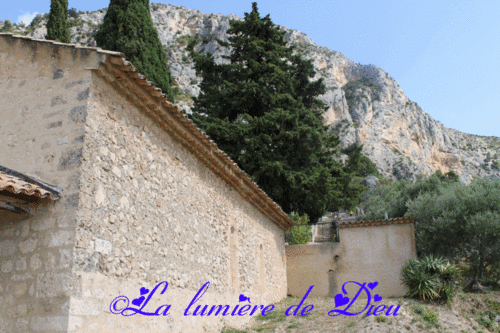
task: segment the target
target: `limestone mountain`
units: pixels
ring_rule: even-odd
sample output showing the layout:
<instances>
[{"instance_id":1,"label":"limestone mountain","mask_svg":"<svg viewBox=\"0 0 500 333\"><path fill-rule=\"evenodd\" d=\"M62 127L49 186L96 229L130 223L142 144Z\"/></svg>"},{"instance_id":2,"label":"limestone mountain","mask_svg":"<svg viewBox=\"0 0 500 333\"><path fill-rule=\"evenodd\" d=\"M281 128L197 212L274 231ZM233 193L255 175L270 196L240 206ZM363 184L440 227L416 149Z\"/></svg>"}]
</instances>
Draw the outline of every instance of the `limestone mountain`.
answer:
<instances>
[{"instance_id":1,"label":"limestone mountain","mask_svg":"<svg viewBox=\"0 0 500 333\"><path fill-rule=\"evenodd\" d=\"M361 65L345 57L342 53L318 46L307 36L299 31L283 27L287 32L286 37L289 42L297 45L297 52L307 59L312 59L317 71L316 78L324 78L328 90L321 98L329 106L324 116L326 122L340 137L344 148L353 144L364 144L363 153L373 161L384 176L394 179L411 179L417 174L431 174L438 170L445 172L452 170L459 174L463 182L468 182L474 177L489 177L500 178L500 138L471 135L446 127L427 114L417 103L410 101L396 81L386 72L374 65ZM227 30L231 19L242 20L235 15L205 14L197 10L161 4L151 4L151 14L160 39L168 56L179 107L189 112L191 99L199 93L199 82L186 48L189 42L196 41L198 51L212 53L221 63L224 50L220 48L215 39L227 40ZM90 13L80 12L76 18L70 18L71 32L71 42L95 46L94 35L105 14L104 9ZM14 25L14 33L26 33L31 37L44 38L46 31L46 18L28 29Z\"/></svg>"}]
</instances>

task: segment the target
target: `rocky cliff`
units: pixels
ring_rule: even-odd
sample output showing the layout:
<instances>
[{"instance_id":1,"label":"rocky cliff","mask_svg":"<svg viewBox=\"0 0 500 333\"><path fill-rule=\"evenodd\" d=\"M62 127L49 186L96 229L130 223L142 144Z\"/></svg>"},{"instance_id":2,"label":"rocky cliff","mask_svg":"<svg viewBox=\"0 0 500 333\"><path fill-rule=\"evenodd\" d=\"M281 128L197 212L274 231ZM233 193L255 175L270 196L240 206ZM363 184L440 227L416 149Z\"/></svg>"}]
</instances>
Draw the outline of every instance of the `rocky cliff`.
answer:
<instances>
[{"instance_id":1,"label":"rocky cliff","mask_svg":"<svg viewBox=\"0 0 500 333\"><path fill-rule=\"evenodd\" d=\"M316 79L323 78L328 90L321 98L329 107L324 116L325 122L340 136L343 146L364 144L363 152L377 165L384 176L396 179L410 179L419 173L430 174L438 170L445 172L452 170L458 173L464 182L468 182L474 177L486 176L500 178L500 138L471 135L447 128L431 117L416 103L408 99L399 85L388 73L373 65L361 65L345 57L342 53L315 45L311 39L301 32L283 27L287 32L286 37L289 42L297 45L297 52L313 62L317 70ZM226 32L232 19L242 19L234 15L204 14L199 11L170 5L151 4L151 13L160 38L170 59L170 67L176 86L178 106L189 111L192 96L197 96L199 79L196 75L186 49L188 42L194 39L199 39L197 50L211 53L221 62L220 56L227 52L219 47L214 38L227 40ZM72 19L72 42L95 46L93 36L105 14L105 10L88 13L80 12L77 18ZM42 20L28 35L37 38L44 38L46 21ZM25 29L16 27L17 31L26 33Z\"/></svg>"}]
</instances>

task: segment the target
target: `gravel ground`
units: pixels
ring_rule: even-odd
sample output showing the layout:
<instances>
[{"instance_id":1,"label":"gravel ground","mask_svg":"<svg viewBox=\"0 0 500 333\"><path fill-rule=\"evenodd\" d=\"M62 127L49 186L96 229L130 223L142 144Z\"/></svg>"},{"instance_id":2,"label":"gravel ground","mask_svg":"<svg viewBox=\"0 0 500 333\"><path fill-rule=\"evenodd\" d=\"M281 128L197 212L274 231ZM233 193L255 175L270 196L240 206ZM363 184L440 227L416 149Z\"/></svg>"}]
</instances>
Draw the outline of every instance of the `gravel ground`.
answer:
<instances>
[{"instance_id":1,"label":"gravel ground","mask_svg":"<svg viewBox=\"0 0 500 333\"><path fill-rule=\"evenodd\" d=\"M289 306L300 303L300 298L294 297L288 297L276 305L275 310L265 317L260 316L253 319L248 328L244 330L237 330L227 329L222 332L250 332L308 332L312 333L327 332L479 332L487 333L491 332L500 333L500 291L489 291L481 294L464 293L457 296L453 303L449 305L435 302L425 302L404 298L395 298L384 300L376 304L395 305L402 305L395 316L391 315L365 316L366 311L357 316L348 316L342 315L335 317L328 316L328 312L335 308L334 298L307 298L304 305L313 304L314 308L308 316L285 316L284 312ZM359 300L351 308L350 312L354 313L362 310L367 305Z\"/></svg>"}]
</instances>

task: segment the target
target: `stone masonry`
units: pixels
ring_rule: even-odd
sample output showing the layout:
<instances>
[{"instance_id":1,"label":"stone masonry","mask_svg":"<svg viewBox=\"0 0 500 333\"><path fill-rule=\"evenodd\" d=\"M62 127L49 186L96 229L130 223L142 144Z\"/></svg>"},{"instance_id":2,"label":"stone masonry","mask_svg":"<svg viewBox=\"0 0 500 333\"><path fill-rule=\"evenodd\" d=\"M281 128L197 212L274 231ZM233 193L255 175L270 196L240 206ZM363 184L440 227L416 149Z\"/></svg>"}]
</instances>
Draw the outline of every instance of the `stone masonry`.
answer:
<instances>
[{"instance_id":1,"label":"stone masonry","mask_svg":"<svg viewBox=\"0 0 500 333\"><path fill-rule=\"evenodd\" d=\"M223 325L239 327L248 321L248 317L193 317L182 315L185 307L204 283L210 281L210 287L199 304L237 304L240 292L250 297L253 304L271 304L287 295L284 231L293 224L278 206L267 197L244 173L180 112L119 53L4 34L0 34L0 115L0 165L38 177L63 189L60 201L32 204L31 215L23 220L1 216L0 227L0 332L89 332L105 330L111 332L154 332L164 330L171 332L219 332ZM152 288L161 281L169 282L168 290L151 301L154 305L171 304L170 315L163 317L123 316L110 313L109 305L116 296L125 295L131 300L138 297L140 287Z\"/></svg>"}]
</instances>

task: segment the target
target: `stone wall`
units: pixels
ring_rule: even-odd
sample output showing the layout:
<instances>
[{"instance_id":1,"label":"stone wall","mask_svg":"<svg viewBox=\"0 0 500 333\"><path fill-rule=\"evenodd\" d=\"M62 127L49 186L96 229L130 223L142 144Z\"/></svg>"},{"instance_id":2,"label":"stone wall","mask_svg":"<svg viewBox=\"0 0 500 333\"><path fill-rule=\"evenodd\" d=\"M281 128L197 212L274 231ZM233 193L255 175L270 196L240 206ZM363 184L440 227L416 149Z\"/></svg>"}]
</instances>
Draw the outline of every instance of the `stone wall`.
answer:
<instances>
[{"instance_id":1,"label":"stone wall","mask_svg":"<svg viewBox=\"0 0 500 333\"><path fill-rule=\"evenodd\" d=\"M67 320L71 290L71 268L73 261L72 253L75 243L76 211L79 195L79 173L83 143L85 114L91 72L82 68L89 68L89 63L96 62L97 56L88 51L66 50L56 45L2 37L0 43L0 164L17 171L37 176L63 189L63 197L55 203L44 201L38 203L32 202L27 205L33 216L23 217L4 212L0 217L0 315L0 332L67 332Z\"/></svg>"},{"instance_id":2,"label":"stone wall","mask_svg":"<svg viewBox=\"0 0 500 333\"><path fill-rule=\"evenodd\" d=\"M334 273L338 272L337 266L338 258L340 251L340 244L337 242L328 242L324 243L311 243L307 244L286 246L287 268L287 280L288 284L287 293L290 295L303 297L311 285L315 286L309 295L313 296L318 296L333 297L338 289L335 285Z\"/></svg>"},{"instance_id":3,"label":"stone wall","mask_svg":"<svg viewBox=\"0 0 500 333\"><path fill-rule=\"evenodd\" d=\"M150 331L165 329L172 331L219 331L223 322L220 317L207 320L183 316L182 311L203 284L210 280L209 294L205 295L202 304L236 304L240 293L250 297L253 304L269 304L286 296L286 283L284 243L284 231L272 222L172 138L149 117L96 74L92 77L87 120L88 132L85 138L80 203L78 213L80 223L77 228L76 261L74 272L76 288L70 306L70 329L83 332L90 328ZM113 316L108 310L111 300L119 294L137 298L140 286L151 288L161 280L169 283L168 291L161 299L173 305L170 318L148 318ZM243 322L232 322L226 317L227 324L238 325Z\"/></svg>"},{"instance_id":4,"label":"stone wall","mask_svg":"<svg viewBox=\"0 0 500 333\"><path fill-rule=\"evenodd\" d=\"M414 230L414 224L403 219L379 225L371 225L352 227L339 227L339 242L330 242L314 244L292 245L286 247L288 294L302 297L311 285L315 285L310 295L315 296L334 296L339 293L344 282L350 281L365 282L379 282L376 292L383 297L403 296L407 292L407 288L401 283L400 276L402 266L411 258L416 258L416 252ZM348 285L347 292L355 285Z\"/></svg>"},{"instance_id":5,"label":"stone wall","mask_svg":"<svg viewBox=\"0 0 500 333\"><path fill-rule=\"evenodd\" d=\"M240 326L249 318L223 317L195 318L183 315L184 309L204 283L210 280L210 288L197 305L236 305L240 294L250 297L252 304L271 304L286 296L286 260L284 246L284 228L291 223L283 212L261 193L234 165L204 137L177 120L167 126L152 115L151 107L167 112L160 93L149 85L146 89L135 81L135 90L156 97L145 104L118 90L109 81L124 81L129 74L115 64L120 62L126 70L131 68L120 54L0 34L0 96L2 121L0 125L0 165L38 177L63 189L61 200L54 203L41 201L27 204L33 214L24 221L11 214L0 214L0 332L52 332L127 331L218 332L223 325ZM170 283L167 292L151 302L173 306L167 317L123 316L111 314L109 306L114 297L125 294L131 300L139 296L139 287L153 288L161 280ZM172 136L165 126L176 127L188 140ZM204 149L214 156L214 163L208 163L209 158L192 155ZM197 148L191 149L185 142L197 142ZM168 109L177 119L181 115Z\"/></svg>"}]
</instances>

